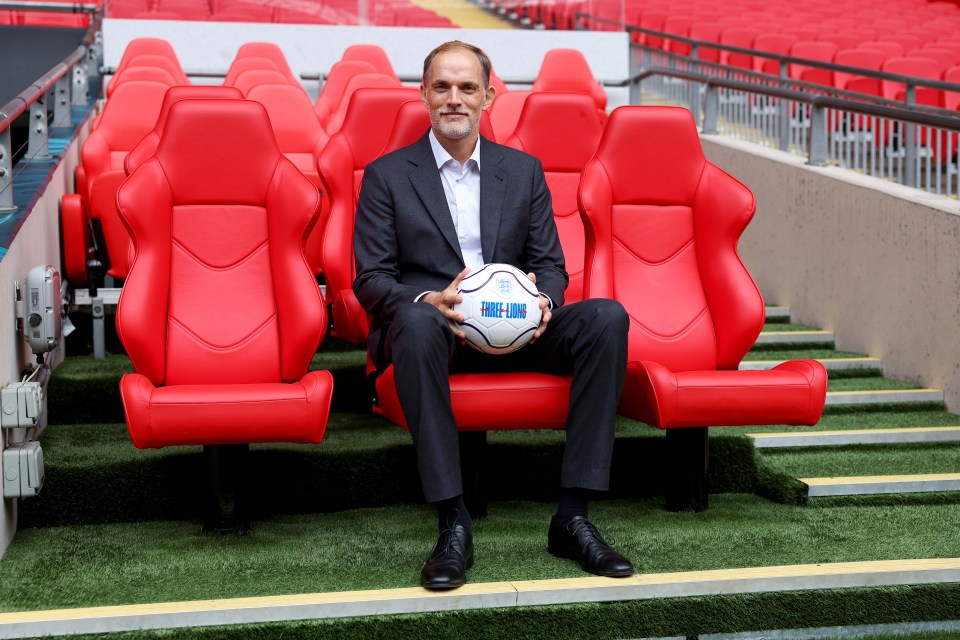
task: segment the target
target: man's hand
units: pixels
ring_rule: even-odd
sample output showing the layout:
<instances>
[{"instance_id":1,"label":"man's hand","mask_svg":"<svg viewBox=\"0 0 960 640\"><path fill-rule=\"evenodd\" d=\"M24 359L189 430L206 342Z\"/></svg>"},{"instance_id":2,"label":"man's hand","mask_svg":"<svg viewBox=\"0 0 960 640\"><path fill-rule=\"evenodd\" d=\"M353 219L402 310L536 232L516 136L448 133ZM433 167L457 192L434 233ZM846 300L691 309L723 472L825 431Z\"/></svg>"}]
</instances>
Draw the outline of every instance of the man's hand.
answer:
<instances>
[{"instance_id":1,"label":"man's hand","mask_svg":"<svg viewBox=\"0 0 960 640\"><path fill-rule=\"evenodd\" d=\"M466 275L470 272L470 268L466 268L456 276L451 284L441 291L427 293L419 301L432 304L439 309L457 338L460 344L465 344L466 337L460 326L464 319L463 314L454 310L453 306L462 301L462 297L456 293L460 283Z\"/></svg>"},{"instance_id":2,"label":"man's hand","mask_svg":"<svg viewBox=\"0 0 960 640\"><path fill-rule=\"evenodd\" d=\"M541 312L541 322L528 344L531 344L537 340L546 330L547 325L552 317L552 313L550 307L550 299L545 295L540 293L539 300L539 304ZM536 285L536 275L532 272L526 274L530 280Z\"/></svg>"}]
</instances>

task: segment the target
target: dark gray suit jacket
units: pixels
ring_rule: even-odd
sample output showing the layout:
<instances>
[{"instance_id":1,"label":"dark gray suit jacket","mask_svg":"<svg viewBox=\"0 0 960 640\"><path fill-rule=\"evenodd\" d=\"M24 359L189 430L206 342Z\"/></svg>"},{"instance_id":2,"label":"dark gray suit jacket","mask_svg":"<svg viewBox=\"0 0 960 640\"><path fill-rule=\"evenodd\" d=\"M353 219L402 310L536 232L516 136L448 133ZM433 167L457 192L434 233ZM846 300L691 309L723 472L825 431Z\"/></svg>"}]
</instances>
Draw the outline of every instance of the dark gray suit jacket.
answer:
<instances>
[{"instance_id":1,"label":"dark gray suit jacket","mask_svg":"<svg viewBox=\"0 0 960 640\"><path fill-rule=\"evenodd\" d=\"M357 273L353 288L361 305L375 317L371 330L371 345L379 335L379 328L389 322L401 305L412 302L420 293L445 289L465 266L428 136L429 131L415 143L380 158L366 166L360 193L355 225L354 245ZM480 147L481 184L480 205L481 244L484 261L510 264L537 275L537 288L551 298L555 307L563 304L563 296L568 280L549 193L540 161L532 156L481 138Z\"/></svg>"}]
</instances>

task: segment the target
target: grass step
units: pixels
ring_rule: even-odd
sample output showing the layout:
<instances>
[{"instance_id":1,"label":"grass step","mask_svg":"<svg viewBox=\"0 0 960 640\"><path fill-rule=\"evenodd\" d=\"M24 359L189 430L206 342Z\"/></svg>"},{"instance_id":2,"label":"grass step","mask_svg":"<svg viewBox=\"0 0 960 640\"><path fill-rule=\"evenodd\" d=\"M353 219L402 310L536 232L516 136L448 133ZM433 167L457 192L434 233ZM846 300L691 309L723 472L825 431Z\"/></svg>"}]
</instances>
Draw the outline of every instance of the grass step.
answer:
<instances>
[{"instance_id":1,"label":"grass step","mask_svg":"<svg viewBox=\"0 0 960 640\"><path fill-rule=\"evenodd\" d=\"M346 591L243 598L140 604L122 606L0 614L0 634L7 638L54 635L222 625L227 624L375 616L458 610L497 609L591 602L604 603L686 597L866 587L960 582L960 558L932 558L759 567L690 572L637 575L617 580L598 577L468 584L454 591L431 592L418 588Z\"/></svg>"},{"instance_id":2,"label":"grass step","mask_svg":"<svg viewBox=\"0 0 960 640\"><path fill-rule=\"evenodd\" d=\"M767 449L757 450L759 464L774 471L795 478L898 476L920 474L952 474L960 470L960 444L953 442L931 442L933 443L855 444L839 447L823 447Z\"/></svg>"},{"instance_id":3,"label":"grass step","mask_svg":"<svg viewBox=\"0 0 960 640\"><path fill-rule=\"evenodd\" d=\"M858 357L856 358L817 358L825 367L829 371L870 370L882 370L882 361L880 358L866 357ZM741 362L739 370L769 370L786 361L784 360L752 360Z\"/></svg>"},{"instance_id":4,"label":"grass step","mask_svg":"<svg viewBox=\"0 0 960 640\"><path fill-rule=\"evenodd\" d=\"M960 491L960 474L951 473L947 474L923 474L901 475L797 478L808 486L808 497L881 494L956 491Z\"/></svg>"},{"instance_id":5,"label":"grass step","mask_svg":"<svg viewBox=\"0 0 960 640\"><path fill-rule=\"evenodd\" d=\"M747 435L753 439L755 447L759 449L774 448L832 446L876 444L936 442L949 442L960 441L960 426L948 426L946 427L924 427L881 429L859 429L781 433L752 433Z\"/></svg>"}]
</instances>

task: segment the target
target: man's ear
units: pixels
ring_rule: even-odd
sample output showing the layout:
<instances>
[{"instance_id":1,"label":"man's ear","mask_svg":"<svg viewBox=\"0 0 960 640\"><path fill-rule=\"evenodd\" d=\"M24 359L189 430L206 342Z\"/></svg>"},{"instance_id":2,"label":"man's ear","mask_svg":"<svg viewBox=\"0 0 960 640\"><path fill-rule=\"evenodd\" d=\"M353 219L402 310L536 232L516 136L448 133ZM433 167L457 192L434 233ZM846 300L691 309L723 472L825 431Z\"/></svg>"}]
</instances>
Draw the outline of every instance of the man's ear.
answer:
<instances>
[{"instance_id":1,"label":"man's ear","mask_svg":"<svg viewBox=\"0 0 960 640\"><path fill-rule=\"evenodd\" d=\"M429 104L427 98L425 85L421 82L420 89L420 95L422 103L429 109Z\"/></svg>"},{"instance_id":2,"label":"man's ear","mask_svg":"<svg viewBox=\"0 0 960 640\"><path fill-rule=\"evenodd\" d=\"M484 101L481 108L484 110L488 109L492 104L495 98L496 94L496 89L492 86L488 86L485 95Z\"/></svg>"}]
</instances>

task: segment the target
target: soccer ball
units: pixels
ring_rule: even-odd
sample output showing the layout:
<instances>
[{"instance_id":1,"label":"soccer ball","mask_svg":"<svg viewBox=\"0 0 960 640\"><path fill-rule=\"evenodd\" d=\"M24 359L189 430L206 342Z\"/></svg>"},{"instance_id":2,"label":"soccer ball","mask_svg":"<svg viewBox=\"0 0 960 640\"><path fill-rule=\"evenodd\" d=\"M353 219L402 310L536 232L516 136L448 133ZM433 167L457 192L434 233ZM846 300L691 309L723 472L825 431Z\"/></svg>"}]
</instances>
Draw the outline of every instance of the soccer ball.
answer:
<instances>
[{"instance_id":1,"label":"soccer ball","mask_svg":"<svg viewBox=\"0 0 960 640\"><path fill-rule=\"evenodd\" d=\"M507 264L492 263L483 266L467 275L461 282L457 291L462 297L462 301L454 306L454 310L461 312L465 318L460 327L466 335L466 340L469 345L487 354L502 354L514 351L525 345L531 339L541 320L538 290L532 281L519 269Z\"/></svg>"}]
</instances>

